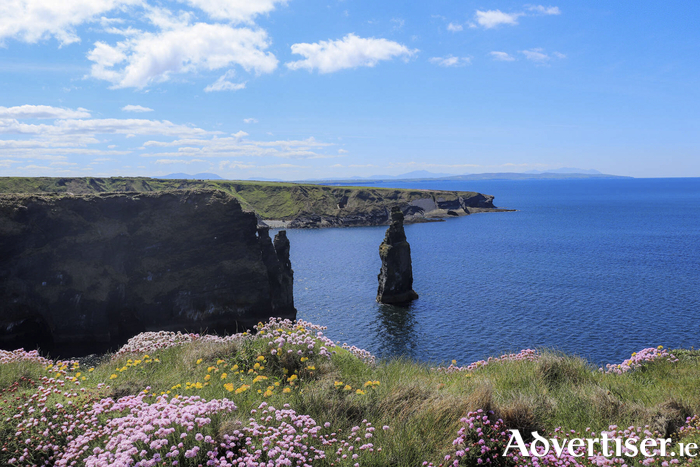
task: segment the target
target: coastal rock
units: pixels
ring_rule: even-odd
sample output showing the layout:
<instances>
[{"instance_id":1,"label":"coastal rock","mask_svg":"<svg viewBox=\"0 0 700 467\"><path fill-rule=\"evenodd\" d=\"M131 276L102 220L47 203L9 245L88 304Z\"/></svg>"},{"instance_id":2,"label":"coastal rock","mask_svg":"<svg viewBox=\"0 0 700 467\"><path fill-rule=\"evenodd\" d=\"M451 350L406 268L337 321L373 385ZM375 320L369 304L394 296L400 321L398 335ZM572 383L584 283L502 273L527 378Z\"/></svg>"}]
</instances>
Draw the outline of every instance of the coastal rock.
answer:
<instances>
[{"instance_id":1,"label":"coastal rock","mask_svg":"<svg viewBox=\"0 0 700 467\"><path fill-rule=\"evenodd\" d=\"M273 244L266 228L258 230L255 214L243 211L239 201L219 190L179 190L147 193L106 193L76 196L54 195L0 195L0 347L8 348L41 346L45 349L56 343L98 343L119 342L142 331L233 332L242 330L270 317L295 318L291 265L289 259L289 243L284 232L278 233Z\"/></svg>"},{"instance_id":2,"label":"coastal rock","mask_svg":"<svg viewBox=\"0 0 700 467\"><path fill-rule=\"evenodd\" d=\"M412 289L413 282L410 246L407 241L403 225L404 215L399 207L394 207L391 212L391 223L386 233L385 238L380 246L379 251L382 264L378 277L379 283L377 297L377 301L381 303L394 304L406 303L418 298L418 294Z\"/></svg>"}]
</instances>

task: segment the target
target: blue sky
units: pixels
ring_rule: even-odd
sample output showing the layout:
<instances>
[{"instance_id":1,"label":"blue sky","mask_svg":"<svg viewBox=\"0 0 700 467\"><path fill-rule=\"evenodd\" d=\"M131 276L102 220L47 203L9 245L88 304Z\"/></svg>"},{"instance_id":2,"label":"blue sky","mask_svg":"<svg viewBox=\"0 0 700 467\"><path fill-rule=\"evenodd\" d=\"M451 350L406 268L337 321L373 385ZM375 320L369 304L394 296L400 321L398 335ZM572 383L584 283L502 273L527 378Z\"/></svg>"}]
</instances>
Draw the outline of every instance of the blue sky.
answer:
<instances>
[{"instance_id":1,"label":"blue sky","mask_svg":"<svg viewBox=\"0 0 700 467\"><path fill-rule=\"evenodd\" d=\"M453 174L542 170L575 167L638 177L700 176L700 2L675 1L526 3L510 1L473 1L273 0L16 0L0 2L0 175L41 176L156 176L176 172L212 172L233 180L260 177L294 180L307 178L392 175L418 170Z\"/></svg>"}]
</instances>

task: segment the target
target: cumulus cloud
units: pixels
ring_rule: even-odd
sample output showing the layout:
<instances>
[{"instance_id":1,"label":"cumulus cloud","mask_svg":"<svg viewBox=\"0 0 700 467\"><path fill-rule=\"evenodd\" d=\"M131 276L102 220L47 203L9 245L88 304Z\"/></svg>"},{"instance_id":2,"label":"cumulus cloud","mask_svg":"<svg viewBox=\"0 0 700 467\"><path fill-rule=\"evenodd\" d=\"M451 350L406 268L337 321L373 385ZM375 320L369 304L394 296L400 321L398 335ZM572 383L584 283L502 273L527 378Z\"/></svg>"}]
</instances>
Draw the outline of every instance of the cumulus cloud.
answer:
<instances>
[{"instance_id":1,"label":"cumulus cloud","mask_svg":"<svg viewBox=\"0 0 700 467\"><path fill-rule=\"evenodd\" d=\"M234 91L246 88L246 82L238 83L234 83L228 80L236 75L235 74L234 70L229 70L223 75L217 79L217 81L208 86L204 90L205 92L220 91Z\"/></svg>"},{"instance_id":2,"label":"cumulus cloud","mask_svg":"<svg viewBox=\"0 0 700 467\"><path fill-rule=\"evenodd\" d=\"M463 30L463 26L461 24L453 23L452 22L448 24L447 29L448 31L453 32L458 32Z\"/></svg>"},{"instance_id":3,"label":"cumulus cloud","mask_svg":"<svg viewBox=\"0 0 700 467\"><path fill-rule=\"evenodd\" d=\"M562 14L560 10L556 5L547 7L540 5L525 5L527 12L521 11L522 12L506 13L498 10L488 10L486 11L476 10L474 18L476 22L470 25L474 27L478 25L486 29L493 28L502 25L509 25L513 26L518 24L518 18L525 16L554 15Z\"/></svg>"},{"instance_id":4,"label":"cumulus cloud","mask_svg":"<svg viewBox=\"0 0 700 467\"><path fill-rule=\"evenodd\" d=\"M121 108L122 111L131 112L141 113L145 112L149 112L153 111L153 109L139 105L127 105Z\"/></svg>"},{"instance_id":5,"label":"cumulus cloud","mask_svg":"<svg viewBox=\"0 0 700 467\"><path fill-rule=\"evenodd\" d=\"M444 67L456 67L463 66L471 64L471 57L457 57L450 55L445 57L433 57L429 59L430 62L436 65Z\"/></svg>"},{"instance_id":6,"label":"cumulus cloud","mask_svg":"<svg viewBox=\"0 0 700 467\"><path fill-rule=\"evenodd\" d=\"M519 17L524 15L524 13L505 13L498 10L493 10L483 11L477 10L475 14L475 21L481 26L488 29L503 25L517 25Z\"/></svg>"},{"instance_id":7,"label":"cumulus cloud","mask_svg":"<svg viewBox=\"0 0 700 467\"><path fill-rule=\"evenodd\" d=\"M0 118L21 119L49 119L72 118L90 118L91 114L87 109L79 108L75 110L42 105L24 105L12 107L0 107Z\"/></svg>"},{"instance_id":8,"label":"cumulus cloud","mask_svg":"<svg viewBox=\"0 0 700 467\"><path fill-rule=\"evenodd\" d=\"M260 157L264 165L276 159L301 160L322 159L342 157L335 144L318 141L312 137L305 139L275 140L262 141L250 139L248 133L241 131L231 134L208 130L191 125L171 122L166 120L103 118L57 118L48 122L34 122L36 118L80 116L89 117L89 113L81 108L77 110L55 108L50 106L20 106L16 107L0 107L0 173L6 174L45 175L66 175L59 168L73 168L72 174L80 174L104 162L113 161L117 165L122 156L140 156L154 164L212 164L212 159ZM296 167L286 163L256 167ZM126 138L138 138L139 143L126 144ZM245 119L251 122L255 119Z\"/></svg>"},{"instance_id":9,"label":"cumulus cloud","mask_svg":"<svg viewBox=\"0 0 700 467\"><path fill-rule=\"evenodd\" d=\"M176 23L162 25L169 28L156 33L145 32L135 37L131 37L119 42L114 46L101 42L96 42L94 48L88 53L88 59L94 62L91 71L93 77L111 82L114 88L142 88L152 83L167 81L175 74L182 74L201 70L215 70L238 65L248 72L263 73L272 72L277 66L278 61L273 54L264 50L269 46L267 34L263 29L234 28L229 25L201 23L191 24ZM224 89L227 85L222 82L220 86Z\"/></svg>"},{"instance_id":10,"label":"cumulus cloud","mask_svg":"<svg viewBox=\"0 0 700 467\"><path fill-rule=\"evenodd\" d=\"M53 37L63 45L79 42L80 38L76 34L75 27L86 22L98 20L101 15L116 9L140 4L142 0L11 0L0 1L0 44L4 39L11 38L29 43L33 43Z\"/></svg>"},{"instance_id":11,"label":"cumulus cloud","mask_svg":"<svg viewBox=\"0 0 700 467\"><path fill-rule=\"evenodd\" d=\"M274 10L277 4L286 4L288 0L257 0L253 1L249 0L184 0L185 3L202 10L209 15L212 19L229 21L234 23L251 22L255 16L262 14L266 14Z\"/></svg>"},{"instance_id":12,"label":"cumulus cloud","mask_svg":"<svg viewBox=\"0 0 700 467\"><path fill-rule=\"evenodd\" d=\"M553 58L548 54L541 48L534 48L532 49L520 51L528 60L538 63L542 64L547 63ZM552 54L554 58L561 59L566 58L566 55L558 52L553 52Z\"/></svg>"},{"instance_id":13,"label":"cumulus cloud","mask_svg":"<svg viewBox=\"0 0 700 467\"><path fill-rule=\"evenodd\" d=\"M354 68L362 66L371 67L384 60L390 60L396 57L409 58L419 51L412 50L401 44L386 39L362 38L351 33L340 40L321 41L317 43L298 43L291 46L292 53L304 56L306 59L287 63L287 67L293 70L306 69L311 71L315 69L322 73L329 73L349 68Z\"/></svg>"},{"instance_id":14,"label":"cumulus cloud","mask_svg":"<svg viewBox=\"0 0 700 467\"><path fill-rule=\"evenodd\" d=\"M514 61L515 59L514 57L505 52L499 51L493 51L488 54L492 57L493 60L498 61Z\"/></svg>"},{"instance_id":15,"label":"cumulus cloud","mask_svg":"<svg viewBox=\"0 0 700 467\"><path fill-rule=\"evenodd\" d=\"M530 11L541 14L546 15L558 15L562 13L559 8L555 6L553 7L546 7L542 5L528 5L527 8Z\"/></svg>"}]
</instances>

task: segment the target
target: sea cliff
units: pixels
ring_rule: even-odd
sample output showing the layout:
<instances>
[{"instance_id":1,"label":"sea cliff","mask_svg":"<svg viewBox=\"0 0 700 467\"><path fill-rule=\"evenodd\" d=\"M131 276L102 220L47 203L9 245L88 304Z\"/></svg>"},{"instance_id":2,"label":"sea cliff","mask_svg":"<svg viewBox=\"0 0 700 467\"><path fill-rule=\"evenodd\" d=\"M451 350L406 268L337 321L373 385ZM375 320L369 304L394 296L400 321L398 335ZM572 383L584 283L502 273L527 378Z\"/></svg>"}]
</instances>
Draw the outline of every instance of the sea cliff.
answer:
<instances>
[{"instance_id":1,"label":"sea cliff","mask_svg":"<svg viewBox=\"0 0 700 467\"><path fill-rule=\"evenodd\" d=\"M169 180L138 177L84 178L12 177L0 177L0 193L63 193L80 194L114 192L150 192L168 190L214 189L225 192L237 199L245 210L254 211L259 221L271 227L298 228L385 225L389 223L391 208L398 205L404 214L406 223L424 222L467 215L474 212L498 211L493 202L494 196L467 191L416 190L360 187L344 187L289 183L237 181L201 180Z\"/></svg>"},{"instance_id":2,"label":"sea cliff","mask_svg":"<svg viewBox=\"0 0 700 467\"><path fill-rule=\"evenodd\" d=\"M292 288L292 271L289 259L289 244L283 232L278 233L273 242L265 228L259 231L255 214L244 211L236 199L219 190L180 190L144 193L0 195L0 347L39 346L45 350L53 344L117 343L142 331L200 331L237 332L271 317L295 318Z\"/></svg>"}]
</instances>

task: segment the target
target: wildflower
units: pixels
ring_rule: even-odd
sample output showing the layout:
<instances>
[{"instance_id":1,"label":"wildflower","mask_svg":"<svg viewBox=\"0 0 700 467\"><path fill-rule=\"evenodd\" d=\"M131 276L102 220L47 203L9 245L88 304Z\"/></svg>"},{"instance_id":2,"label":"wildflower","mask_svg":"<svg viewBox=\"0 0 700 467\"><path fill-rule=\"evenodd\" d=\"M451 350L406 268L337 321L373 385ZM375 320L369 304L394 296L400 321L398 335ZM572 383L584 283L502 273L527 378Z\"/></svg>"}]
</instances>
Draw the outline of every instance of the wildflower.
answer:
<instances>
[{"instance_id":1,"label":"wildflower","mask_svg":"<svg viewBox=\"0 0 700 467\"><path fill-rule=\"evenodd\" d=\"M302 363L307 361L309 359L306 357L302 357L301 360Z\"/></svg>"},{"instance_id":2,"label":"wildflower","mask_svg":"<svg viewBox=\"0 0 700 467\"><path fill-rule=\"evenodd\" d=\"M289 393L291 392L291 388L287 387L285 388L284 388L282 392L285 393Z\"/></svg>"},{"instance_id":3,"label":"wildflower","mask_svg":"<svg viewBox=\"0 0 700 467\"><path fill-rule=\"evenodd\" d=\"M224 384L224 387L227 391L232 392L234 389L234 385L231 383L226 383L228 384Z\"/></svg>"},{"instance_id":4,"label":"wildflower","mask_svg":"<svg viewBox=\"0 0 700 467\"><path fill-rule=\"evenodd\" d=\"M259 362L263 362L265 361L265 357L263 355L259 355L261 356L258 356L256 360Z\"/></svg>"},{"instance_id":5,"label":"wildflower","mask_svg":"<svg viewBox=\"0 0 700 467\"><path fill-rule=\"evenodd\" d=\"M272 395L273 395L273 391L269 389L268 389L264 392L263 396L266 397L268 397Z\"/></svg>"},{"instance_id":6,"label":"wildflower","mask_svg":"<svg viewBox=\"0 0 700 467\"><path fill-rule=\"evenodd\" d=\"M356 394L360 395L364 395L365 393L366 392L360 389L357 389L356 392Z\"/></svg>"},{"instance_id":7,"label":"wildflower","mask_svg":"<svg viewBox=\"0 0 700 467\"><path fill-rule=\"evenodd\" d=\"M197 360L196 363L197 365L201 364L203 360L201 358Z\"/></svg>"},{"instance_id":8,"label":"wildflower","mask_svg":"<svg viewBox=\"0 0 700 467\"><path fill-rule=\"evenodd\" d=\"M342 389L346 391L351 391L352 389L353 388L349 385L344 385L346 386Z\"/></svg>"},{"instance_id":9,"label":"wildflower","mask_svg":"<svg viewBox=\"0 0 700 467\"><path fill-rule=\"evenodd\" d=\"M299 377L295 374L291 375L293 376L288 377L287 381L290 382L296 381L295 380Z\"/></svg>"},{"instance_id":10,"label":"wildflower","mask_svg":"<svg viewBox=\"0 0 700 467\"><path fill-rule=\"evenodd\" d=\"M112 374L110 377L110 379L116 379L118 377L117 374Z\"/></svg>"},{"instance_id":11,"label":"wildflower","mask_svg":"<svg viewBox=\"0 0 700 467\"><path fill-rule=\"evenodd\" d=\"M223 361L225 360L220 359L218 360L217 360L216 364L219 365L225 362Z\"/></svg>"},{"instance_id":12,"label":"wildflower","mask_svg":"<svg viewBox=\"0 0 700 467\"><path fill-rule=\"evenodd\" d=\"M220 377L221 380L223 380L227 378L227 373L222 373L222 375Z\"/></svg>"},{"instance_id":13,"label":"wildflower","mask_svg":"<svg viewBox=\"0 0 700 467\"><path fill-rule=\"evenodd\" d=\"M316 370L315 366L311 365L309 366L307 366L306 369L311 371Z\"/></svg>"}]
</instances>

